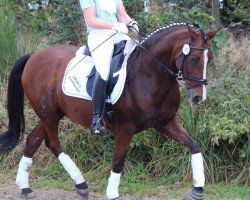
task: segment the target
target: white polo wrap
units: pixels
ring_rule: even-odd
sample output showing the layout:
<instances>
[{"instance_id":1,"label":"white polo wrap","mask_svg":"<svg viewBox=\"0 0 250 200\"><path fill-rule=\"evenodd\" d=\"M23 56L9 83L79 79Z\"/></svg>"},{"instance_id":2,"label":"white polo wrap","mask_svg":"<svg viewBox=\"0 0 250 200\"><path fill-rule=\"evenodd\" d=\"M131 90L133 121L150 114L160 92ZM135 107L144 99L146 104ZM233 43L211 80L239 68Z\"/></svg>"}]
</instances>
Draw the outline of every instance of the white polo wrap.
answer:
<instances>
[{"instance_id":1,"label":"white polo wrap","mask_svg":"<svg viewBox=\"0 0 250 200\"><path fill-rule=\"evenodd\" d=\"M61 153L58 157L58 158L60 162L64 168L69 174L70 176L76 184L80 184L86 181L85 180L83 177L83 176L81 172L73 161L67 154L63 153Z\"/></svg>"},{"instance_id":2,"label":"white polo wrap","mask_svg":"<svg viewBox=\"0 0 250 200\"><path fill-rule=\"evenodd\" d=\"M197 187L204 187L205 183L204 169L203 162L202 154L200 153L196 153L198 154L192 154L191 160L191 164L192 168L193 178L194 186Z\"/></svg>"},{"instance_id":3,"label":"white polo wrap","mask_svg":"<svg viewBox=\"0 0 250 200\"><path fill-rule=\"evenodd\" d=\"M112 170L109 178L109 179L107 188L106 193L108 199L113 199L119 197L119 192L118 190L120 182L121 173L114 173Z\"/></svg>"},{"instance_id":4,"label":"white polo wrap","mask_svg":"<svg viewBox=\"0 0 250 200\"><path fill-rule=\"evenodd\" d=\"M23 156L20 161L19 164L19 166L16 179L16 184L20 189L29 188L29 172L32 165L32 158L30 158Z\"/></svg>"}]
</instances>

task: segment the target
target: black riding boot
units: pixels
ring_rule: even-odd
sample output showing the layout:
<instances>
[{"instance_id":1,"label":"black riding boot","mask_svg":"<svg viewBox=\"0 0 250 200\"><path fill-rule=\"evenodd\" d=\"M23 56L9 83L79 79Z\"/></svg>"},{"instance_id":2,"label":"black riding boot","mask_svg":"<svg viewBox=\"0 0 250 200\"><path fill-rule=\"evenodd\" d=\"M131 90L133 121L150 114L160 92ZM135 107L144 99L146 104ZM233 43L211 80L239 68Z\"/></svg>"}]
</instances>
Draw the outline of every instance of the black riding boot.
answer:
<instances>
[{"instance_id":1,"label":"black riding boot","mask_svg":"<svg viewBox=\"0 0 250 200\"><path fill-rule=\"evenodd\" d=\"M91 129L91 134L96 135L102 136L106 134L107 132L105 125L105 124L102 118L102 114L104 107L106 99L107 89L107 85L106 81L103 80L99 74L97 74L94 81L93 86L92 96L93 110L93 115Z\"/></svg>"}]
</instances>

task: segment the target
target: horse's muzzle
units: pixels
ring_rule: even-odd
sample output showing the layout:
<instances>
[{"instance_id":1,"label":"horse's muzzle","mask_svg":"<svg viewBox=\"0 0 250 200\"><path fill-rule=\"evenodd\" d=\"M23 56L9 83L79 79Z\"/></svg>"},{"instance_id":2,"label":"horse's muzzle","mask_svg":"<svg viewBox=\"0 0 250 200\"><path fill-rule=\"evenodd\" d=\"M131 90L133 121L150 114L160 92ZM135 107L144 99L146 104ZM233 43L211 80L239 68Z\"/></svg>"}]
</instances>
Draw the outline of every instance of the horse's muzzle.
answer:
<instances>
[{"instance_id":1,"label":"horse's muzzle","mask_svg":"<svg viewBox=\"0 0 250 200\"><path fill-rule=\"evenodd\" d=\"M192 103L197 104L202 101L202 96L197 96L199 95L195 96L192 98Z\"/></svg>"},{"instance_id":2,"label":"horse's muzzle","mask_svg":"<svg viewBox=\"0 0 250 200\"><path fill-rule=\"evenodd\" d=\"M200 103L202 100L202 94L194 94L196 93L192 90L194 89L188 89L186 94L188 99L191 103L196 104Z\"/></svg>"}]
</instances>

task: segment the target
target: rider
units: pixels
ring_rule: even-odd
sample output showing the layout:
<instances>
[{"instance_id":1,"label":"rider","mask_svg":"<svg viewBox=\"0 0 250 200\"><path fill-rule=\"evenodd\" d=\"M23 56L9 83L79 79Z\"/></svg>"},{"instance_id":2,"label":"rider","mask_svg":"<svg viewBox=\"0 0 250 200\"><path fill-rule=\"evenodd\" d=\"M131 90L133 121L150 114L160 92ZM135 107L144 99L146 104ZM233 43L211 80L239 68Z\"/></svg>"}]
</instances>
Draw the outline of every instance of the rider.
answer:
<instances>
[{"instance_id":1,"label":"rider","mask_svg":"<svg viewBox=\"0 0 250 200\"><path fill-rule=\"evenodd\" d=\"M114 44L119 42L123 40L127 40L128 26L132 27L135 31L139 31L138 27L138 23L132 19L127 13L123 4L122 0L80 0L81 7L87 27L87 42L95 65L97 72L94 82L93 87L92 97L93 107L93 112L91 130L91 134L103 136L107 133L105 125L102 119L103 110L106 98L107 82L109 76L110 66L111 61L114 47Z\"/></svg>"}]
</instances>

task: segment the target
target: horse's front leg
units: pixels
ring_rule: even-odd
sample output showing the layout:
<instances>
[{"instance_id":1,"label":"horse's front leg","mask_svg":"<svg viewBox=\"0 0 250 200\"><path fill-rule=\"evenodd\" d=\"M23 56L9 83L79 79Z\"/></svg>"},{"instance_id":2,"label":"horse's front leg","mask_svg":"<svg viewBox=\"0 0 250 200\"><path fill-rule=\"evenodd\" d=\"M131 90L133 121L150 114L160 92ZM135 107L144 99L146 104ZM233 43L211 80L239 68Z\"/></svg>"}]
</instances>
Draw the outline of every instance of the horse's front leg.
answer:
<instances>
[{"instance_id":1,"label":"horse's front leg","mask_svg":"<svg viewBox=\"0 0 250 200\"><path fill-rule=\"evenodd\" d=\"M189 148L191 152L191 161L192 171L193 177L194 187L186 193L186 199L189 200L200 200L204 199L204 190L203 188L205 184L204 168L203 164L203 160L200 148L197 142L188 135L186 131L183 127L182 124L177 117L176 115L172 120L162 127L157 127L156 130L161 133L166 134L169 138L173 139Z\"/></svg>"},{"instance_id":2,"label":"horse's front leg","mask_svg":"<svg viewBox=\"0 0 250 200\"><path fill-rule=\"evenodd\" d=\"M121 173L124 167L125 160L129 147L129 145L133 136L133 134L129 133L126 131L116 131L116 136L114 154L112 166L112 170L108 181L108 184L106 192L108 199L113 200L118 200L120 199L119 194L119 189Z\"/></svg>"}]
</instances>

